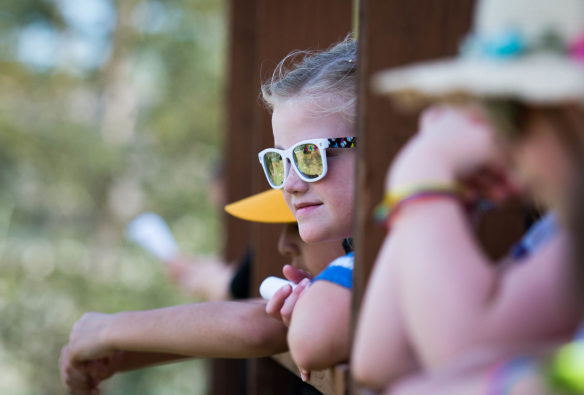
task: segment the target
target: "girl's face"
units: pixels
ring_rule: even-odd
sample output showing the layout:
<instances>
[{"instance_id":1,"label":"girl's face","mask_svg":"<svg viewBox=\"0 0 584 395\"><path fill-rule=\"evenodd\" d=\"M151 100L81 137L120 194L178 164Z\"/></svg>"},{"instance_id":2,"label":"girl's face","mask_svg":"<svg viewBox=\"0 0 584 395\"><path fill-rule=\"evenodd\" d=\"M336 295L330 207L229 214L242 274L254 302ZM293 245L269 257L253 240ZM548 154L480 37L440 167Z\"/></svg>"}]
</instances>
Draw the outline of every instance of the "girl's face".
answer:
<instances>
[{"instance_id":1,"label":"girl's face","mask_svg":"<svg viewBox=\"0 0 584 395\"><path fill-rule=\"evenodd\" d=\"M563 217L566 213L567 204L571 195L570 187L573 183L574 176L573 167L570 159L571 155L566 149L558 134L562 131L555 130L552 124L543 116L539 114L533 114L527 119L525 136L513 146L512 152L515 159L520 179L524 182L530 192L546 206L555 210Z\"/></svg>"},{"instance_id":2,"label":"girl's face","mask_svg":"<svg viewBox=\"0 0 584 395\"><path fill-rule=\"evenodd\" d=\"M329 263L338 257L344 255L344 251L341 244L338 240L320 243L308 244L303 241L299 236L297 224L286 224L279 238L278 249L281 255L291 258L290 264L297 268L308 272L313 275L316 275L326 268Z\"/></svg>"},{"instance_id":3,"label":"girl's face","mask_svg":"<svg viewBox=\"0 0 584 395\"><path fill-rule=\"evenodd\" d=\"M300 235L305 242L310 243L344 239L352 234L353 221L354 171L356 153L354 149L327 149L328 172L324 178L316 182L310 183L301 180L292 168L289 172L283 186L284 198L297 220ZM339 114L316 114L310 111L309 105L301 99L290 99L278 104L274 109L272 120L275 148L286 149L300 141L315 138L333 138L354 136L354 132Z\"/></svg>"}]
</instances>

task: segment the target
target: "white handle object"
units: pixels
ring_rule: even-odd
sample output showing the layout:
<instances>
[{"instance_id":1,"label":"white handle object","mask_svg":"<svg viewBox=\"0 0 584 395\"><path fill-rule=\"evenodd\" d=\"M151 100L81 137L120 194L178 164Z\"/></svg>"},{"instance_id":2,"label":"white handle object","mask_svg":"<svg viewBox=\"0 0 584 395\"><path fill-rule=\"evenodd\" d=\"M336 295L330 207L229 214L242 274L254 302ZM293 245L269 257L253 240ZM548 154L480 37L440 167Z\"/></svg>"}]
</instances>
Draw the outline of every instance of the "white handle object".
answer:
<instances>
[{"instance_id":1,"label":"white handle object","mask_svg":"<svg viewBox=\"0 0 584 395\"><path fill-rule=\"evenodd\" d=\"M161 260L169 260L178 254L178 248L176 242L167 224L158 214L147 212L138 216L128 224L126 231L128 237Z\"/></svg>"},{"instance_id":2,"label":"white handle object","mask_svg":"<svg viewBox=\"0 0 584 395\"><path fill-rule=\"evenodd\" d=\"M297 284L287 280L274 276L270 276L263 280L259 288L259 292L263 299L270 299L275 293L278 290L282 287L287 284L291 285L293 290Z\"/></svg>"}]
</instances>

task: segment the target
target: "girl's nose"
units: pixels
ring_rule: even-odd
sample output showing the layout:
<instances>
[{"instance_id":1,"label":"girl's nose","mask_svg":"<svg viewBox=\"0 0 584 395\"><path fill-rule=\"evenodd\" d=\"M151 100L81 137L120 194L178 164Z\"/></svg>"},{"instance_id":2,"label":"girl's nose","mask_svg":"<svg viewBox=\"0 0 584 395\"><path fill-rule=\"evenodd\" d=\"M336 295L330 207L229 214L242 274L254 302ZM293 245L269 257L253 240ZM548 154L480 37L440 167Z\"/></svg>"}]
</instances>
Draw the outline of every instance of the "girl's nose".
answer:
<instances>
[{"instance_id":1,"label":"girl's nose","mask_svg":"<svg viewBox=\"0 0 584 395\"><path fill-rule=\"evenodd\" d=\"M291 164L286 178L284 182L283 188L285 192L292 194L300 192L305 192L308 188L308 183L300 179L295 169L292 168Z\"/></svg>"}]
</instances>

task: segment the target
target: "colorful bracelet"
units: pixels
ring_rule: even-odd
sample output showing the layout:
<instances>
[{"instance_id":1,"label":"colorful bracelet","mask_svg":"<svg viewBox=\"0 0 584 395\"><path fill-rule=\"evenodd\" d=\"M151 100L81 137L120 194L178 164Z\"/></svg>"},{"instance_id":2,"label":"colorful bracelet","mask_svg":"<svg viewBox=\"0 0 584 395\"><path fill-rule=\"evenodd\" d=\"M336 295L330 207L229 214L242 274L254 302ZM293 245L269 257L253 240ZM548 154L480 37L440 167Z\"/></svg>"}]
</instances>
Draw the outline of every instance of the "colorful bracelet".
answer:
<instances>
[{"instance_id":1,"label":"colorful bracelet","mask_svg":"<svg viewBox=\"0 0 584 395\"><path fill-rule=\"evenodd\" d=\"M534 363L533 359L528 357L515 357L499 362L492 367L487 375L487 395L508 395L516 383L533 369Z\"/></svg>"},{"instance_id":2,"label":"colorful bracelet","mask_svg":"<svg viewBox=\"0 0 584 395\"><path fill-rule=\"evenodd\" d=\"M462 189L458 184L427 184L404 188L397 189L393 191L388 191L385 195L383 201L376 208L374 214L376 221L385 224L388 232L395 216L405 205L415 201L434 200L434 199L447 197L448 198L461 199Z\"/></svg>"}]
</instances>

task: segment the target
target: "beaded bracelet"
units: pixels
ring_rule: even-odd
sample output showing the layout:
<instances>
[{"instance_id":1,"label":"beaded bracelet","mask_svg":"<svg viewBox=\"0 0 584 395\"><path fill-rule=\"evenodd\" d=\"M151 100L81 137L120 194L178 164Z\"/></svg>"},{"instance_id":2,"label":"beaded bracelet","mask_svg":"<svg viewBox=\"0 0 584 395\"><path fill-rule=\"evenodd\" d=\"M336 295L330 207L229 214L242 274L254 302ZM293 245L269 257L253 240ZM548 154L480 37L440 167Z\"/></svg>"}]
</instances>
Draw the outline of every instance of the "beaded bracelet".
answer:
<instances>
[{"instance_id":1,"label":"beaded bracelet","mask_svg":"<svg viewBox=\"0 0 584 395\"><path fill-rule=\"evenodd\" d=\"M459 200L461 199L462 188L457 184L425 184L406 188L402 188L386 192L383 200L376 208L374 214L376 221L385 224L388 232L395 216L405 205L415 201L432 200L439 198L453 198Z\"/></svg>"}]
</instances>

